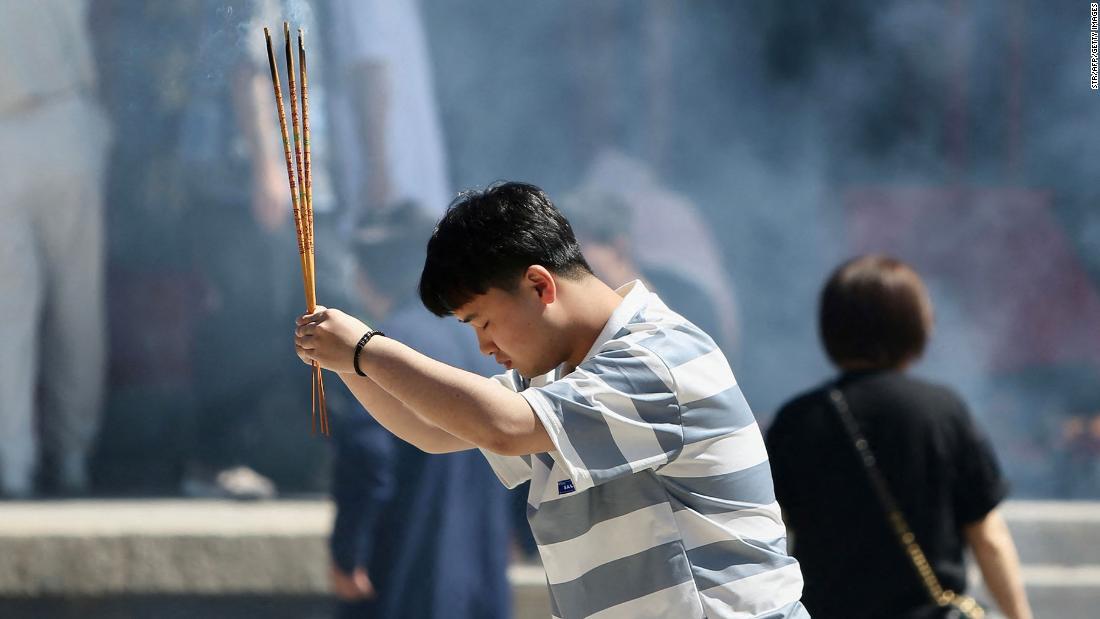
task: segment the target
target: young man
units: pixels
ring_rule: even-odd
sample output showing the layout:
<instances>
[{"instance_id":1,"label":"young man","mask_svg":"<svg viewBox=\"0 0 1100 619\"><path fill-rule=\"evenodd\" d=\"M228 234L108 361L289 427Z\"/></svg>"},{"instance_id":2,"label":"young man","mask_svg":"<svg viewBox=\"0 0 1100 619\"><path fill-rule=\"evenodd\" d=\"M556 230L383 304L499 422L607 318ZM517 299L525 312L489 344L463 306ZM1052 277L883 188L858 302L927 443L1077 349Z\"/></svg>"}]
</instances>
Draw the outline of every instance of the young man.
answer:
<instances>
[{"instance_id":1,"label":"young man","mask_svg":"<svg viewBox=\"0 0 1100 619\"><path fill-rule=\"evenodd\" d=\"M761 435L724 356L710 337L665 306L638 281L614 291L592 275L568 223L540 188L518 182L462 194L445 214L429 242L420 285L420 298L433 314L452 314L475 329L481 349L509 371L489 380L433 360L391 338L372 333L367 325L341 311L323 308L298 320L295 345L300 358L337 372L360 401L389 431L426 451L438 453L480 448L504 484L511 487L530 479L529 518L544 563L555 618L808 618L799 600L803 583L798 563L787 555L784 530Z\"/></svg>"}]
</instances>

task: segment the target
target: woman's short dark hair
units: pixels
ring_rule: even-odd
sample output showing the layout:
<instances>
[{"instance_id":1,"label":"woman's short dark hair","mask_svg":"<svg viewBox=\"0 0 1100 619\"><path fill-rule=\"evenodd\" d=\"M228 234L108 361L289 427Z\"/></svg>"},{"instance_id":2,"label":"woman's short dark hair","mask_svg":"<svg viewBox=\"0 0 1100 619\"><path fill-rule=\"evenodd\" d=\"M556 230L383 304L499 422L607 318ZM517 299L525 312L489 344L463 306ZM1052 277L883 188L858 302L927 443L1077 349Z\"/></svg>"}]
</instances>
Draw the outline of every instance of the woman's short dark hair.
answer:
<instances>
[{"instance_id":1,"label":"woman's short dark hair","mask_svg":"<svg viewBox=\"0 0 1100 619\"><path fill-rule=\"evenodd\" d=\"M869 255L856 258L841 265L830 277L821 294L819 313L820 335L829 358L839 367L896 368L920 356L931 333L933 317L932 305L924 284L918 274L906 264L894 258L880 255Z\"/></svg>"},{"instance_id":2,"label":"woman's short dark hair","mask_svg":"<svg viewBox=\"0 0 1100 619\"><path fill-rule=\"evenodd\" d=\"M518 283L518 279L531 265L540 265L557 275L574 278L592 272L581 252L572 228L544 191L534 185L516 182L501 182L480 190L466 191L458 195L436 227L428 243L427 254L419 285L420 298L427 309L436 315L445 316L491 288L513 291Z\"/></svg>"}]
</instances>

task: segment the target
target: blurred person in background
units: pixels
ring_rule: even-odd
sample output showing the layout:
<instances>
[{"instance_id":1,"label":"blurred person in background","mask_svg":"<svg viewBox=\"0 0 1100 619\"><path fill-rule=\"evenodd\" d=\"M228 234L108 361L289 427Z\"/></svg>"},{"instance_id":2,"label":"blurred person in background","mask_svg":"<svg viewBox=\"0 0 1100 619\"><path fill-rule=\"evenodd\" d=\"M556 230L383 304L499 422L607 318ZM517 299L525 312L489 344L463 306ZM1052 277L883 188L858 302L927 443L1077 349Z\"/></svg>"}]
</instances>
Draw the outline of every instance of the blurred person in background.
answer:
<instances>
[{"instance_id":1,"label":"blurred person in background","mask_svg":"<svg viewBox=\"0 0 1100 619\"><path fill-rule=\"evenodd\" d=\"M313 461L317 484L323 477L323 446L308 444L309 379L278 347L266 344L304 305L286 170L277 123L262 28L269 25L278 52L282 51L281 21L303 18L290 4L271 0L189 0L184 2L136 4L122 0L96 0L94 16L109 109L121 133L111 158L109 190L112 341L112 395L100 452L105 477L125 490L160 491L169 482L185 495L199 497L266 498L276 493L272 472L289 450L299 454L282 477L304 475ZM312 148L317 236L318 284L342 287L324 271L336 248L326 237L324 139L315 139ZM323 134L323 60L310 48L311 122L313 135ZM244 310L255 318L234 333L219 327L220 317ZM302 426L268 422L305 410ZM331 300L335 292L321 288L318 298ZM284 56L277 52L285 88ZM172 463L169 471L154 471L165 462Z\"/></svg>"},{"instance_id":2,"label":"blurred person in background","mask_svg":"<svg viewBox=\"0 0 1100 619\"><path fill-rule=\"evenodd\" d=\"M1078 384L1066 390L1068 401L1060 420L1061 437L1056 451L1057 471L1056 479L1063 496L1084 499L1100 499L1100 385L1094 368L1088 368L1088 382Z\"/></svg>"},{"instance_id":3,"label":"blurred person in background","mask_svg":"<svg viewBox=\"0 0 1100 619\"><path fill-rule=\"evenodd\" d=\"M640 278L650 289L666 298L677 298L680 314L707 333L721 333L718 305L705 289L691 279L682 276L674 269L655 263L639 264L636 260L636 242L633 236L634 214L630 206L620 194L594 189L583 189L563 197L560 208L572 224L585 256L597 276L614 288Z\"/></svg>"},{"instance_id":4,"label":"blurred person in background","mask_svg":"<svg viewBox=\"0 0 1100 619\"><path fill-rule=\"evenodd\" d=\"M736 355L738 317L733 283L722 261L722 252L713 228L704 218L697 205L685 195L671 190L660 181L654 169L643 162L615 150L604 150L595 157L576 195L598 200L603 206L617 209L624 216L617 233L601 232L604 239L616 238L617 247L612 248L603 243L603 253L614 250L619 257L630 256L642 273L654 277L654 284L667 284L666 297L682 291L689 295L683 304L683 314L704 328L729 355ZM594 224L594 229L607 231L612 222ZM615 199L617 206L609 205Z\"/></svg>"},{"instance_id":5,"label":"blurred person in background","mask_svg":"<svg viewBox=\"0 0 1100 619\"><path fill-rule=\"evenodd\" d=\"M341 230L353 236L354 222L372 219L373 213L392 210L395 204L412 205L438 217L453 195L447 164L445 138L432 71L430 50L421 1L393 2L382 0L335 0L324 5L324 16L330 27L326 42L335 75L328 92L333 128L333 144L340 154L335 160L341 204L360 205L339 215ZM527 493L521 487L511 492L517 515L517 551L529 559L537 552L526 523Z\"/></svg>"},{"instance_id":6,"label":"blurred person in background","mask_svg":"<svg viewBox=\"0 0 1100 619\"><path fill-rule=\"evenodd\" d=\"M335 448L332 489L337 511L331 542L333 590L341 601L340 618L491 619L511 616L510 589L506 574L510 526L506 515L507 495L483 457L474 450L434 456L398 439L365 412L356 407L334 417L333 439ZM389 209L375 212L353 241L359 265L358 290L362 305L381 330L450 365L488 376L494 372L491 360L478 354L474 335L457 322L435 318L420 303L415 293L424 251L434 221L410 201Z\"/></svg>"},{"instance_id":7,"label":"blurred person in background","mask_svg":"<svg viewBox=\"0 0 1100 619\"><path fill-rule=\"evenodd\" d=\"M832 274L820 295L819 328L827 355L842 372L838 379L789 401L779 412L766 437L778 498L792 537L793 553L803 566L805 577L804 603L815 618L950 617L949 611L936 605L888 519L886 508L872 485L831 393L835 388L855 420L897 505L942 587L961 594L967 586L963 550L972 550L995 602L1010 619L1030 619L1031 613L1023 588L1015 545L998 507L1008 490L988 441L975 424L964 402L950 389L909 376L905 370L922 355L932 327L932 305L921 278L905 264L888 257L870 255L847 262Z\"/></svg>"},{"instance_id":8,"label":"blurred person in background","mask_svg":"<svg viewBox=\"0 0 1100 619\"><path fill-rule=\"evenodd\" d=\"M2 0L0 4L6 31L0 42L0 147L7 155L0 170L6 197L0 201L0 306L9 318L1 331L5 350L0 360L0 498L24 498L36 493L35 473L39 471L48 489L63 495L83 494L88 488L87 461L98 426L104 382L103 199L102 191L103 155L109 142L109 126L96 100L97 79L86 24L86 3L76 0L45 0L41 2Z\"/></svg>"},{"instance_id":9,"label":"blurred person in background","mask_svg":"<svg viewBox=\"0 0 1100 619\"><path fill-rule=\"evenodd\" d=\"M452 196L447 171L443 135L431 70L428 45L417 0L396 3L385 0L335 0L324 7L331 35L326 38L334 75L329 92L334 144L342 203L362 206L365 210L382 209L404 200L440 215ZM343 228L351 228L362 214L350 210L341 217Z\"/></svg>"},{"instance_id":10,"label":"blurred person in background","mask_svg":"<svg viewBox=\"0 0 1100 619\"><path fill-rule=\"evenodd\" d=\"M189 245L194 240L185 229L194 219L187 178L178 157L181 128L190 99L188 89L197 70L190 52L203 29L201 15L194 3L150 4L135 5L121 0L92 0L90 17L105 107L118 134L107 160L107 290L109 353L108 395L94 469L97 486L108 491L164 492L178 488L185 430L193 426L198 413L192 357L197 319L201 312L203 285Z\"/></svg>"}]
</instances>

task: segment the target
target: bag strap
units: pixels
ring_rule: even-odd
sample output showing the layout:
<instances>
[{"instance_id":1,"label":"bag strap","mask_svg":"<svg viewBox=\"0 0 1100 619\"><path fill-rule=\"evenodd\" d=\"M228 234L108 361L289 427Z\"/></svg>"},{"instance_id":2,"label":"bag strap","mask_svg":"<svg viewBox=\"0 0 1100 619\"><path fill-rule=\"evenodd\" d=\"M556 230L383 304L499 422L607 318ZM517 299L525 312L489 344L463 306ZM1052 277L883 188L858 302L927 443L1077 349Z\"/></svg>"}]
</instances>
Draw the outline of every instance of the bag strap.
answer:
<instances>
[{"instance_id":1,"label":"bag strap","mask_svg":"<svg viewBox=\"0 0 1100 619\"><path fill-rule=\"evenodd\" d=\"M926 589L934 602L941 607L950 604L958 596L953 591L945 590L932 569L891 492L885 478L877 466L877 461L851 412L846 399L840 389L834 386L829 389L829 397L842 422L845 429L856 449L876 495L889 520L894 532L921 578Z\"/></svg>"}]
</instances>

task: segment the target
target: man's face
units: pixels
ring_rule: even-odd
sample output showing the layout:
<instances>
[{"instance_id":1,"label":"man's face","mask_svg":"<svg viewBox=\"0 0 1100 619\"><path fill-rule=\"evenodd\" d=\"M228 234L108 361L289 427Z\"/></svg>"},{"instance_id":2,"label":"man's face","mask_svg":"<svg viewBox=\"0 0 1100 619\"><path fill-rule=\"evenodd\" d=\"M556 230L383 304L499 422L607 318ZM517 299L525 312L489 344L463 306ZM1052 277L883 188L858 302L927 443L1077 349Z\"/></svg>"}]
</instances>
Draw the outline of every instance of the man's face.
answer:
<instances>
[{"instance_id":1,"label":"man's face","mask_svg":"<svg viewBox=\"0 0 1100 619\"><path fill-rule=\"evenodd\" d=\"M537 287L523 280L516 291L510 292L492 287L487 293L477 296L454 312L456 317L473 328L477 336L481 353L493 356L498 363L509 369L514 369L525 377L539 376L553 369L567 357L567 352L563 357L561 341L555 344L547 323L548 304L544 303Z\"/></svg>"}]
</instances>

